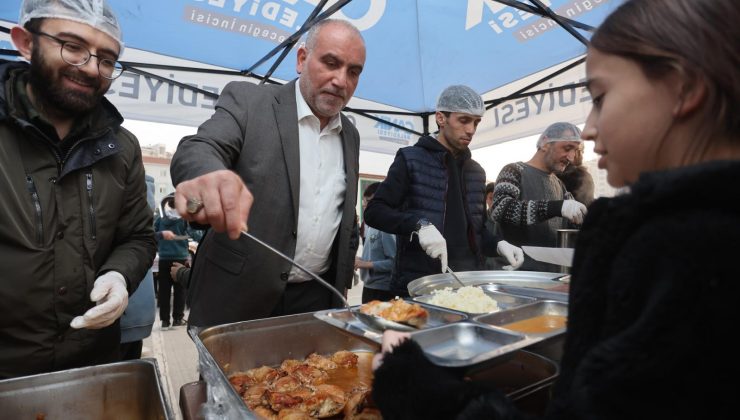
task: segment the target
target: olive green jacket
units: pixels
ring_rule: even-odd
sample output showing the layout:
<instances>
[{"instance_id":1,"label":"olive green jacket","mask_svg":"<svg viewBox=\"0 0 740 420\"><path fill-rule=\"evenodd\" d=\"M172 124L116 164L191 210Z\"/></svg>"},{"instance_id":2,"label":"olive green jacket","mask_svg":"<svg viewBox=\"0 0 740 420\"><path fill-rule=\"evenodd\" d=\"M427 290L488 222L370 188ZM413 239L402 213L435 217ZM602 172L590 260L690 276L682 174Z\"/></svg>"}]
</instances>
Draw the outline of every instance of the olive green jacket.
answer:
<instances>
[{"instance_id":1,"label":"olive green jacket","mask_svg":"<svg viewBox=\"0 0 740 420\"><path fill-rule=\"evenodd\" d=\"M125 277L131 294L152 264L156 249L152 226L152 213L147 204L143 162L137 139L120 125L123 118L106 99L90 116L83 118L64 141L74 145L65 151L36 118L27 118L36 111L23 108L25 91L21 88L28 64L0 62L0 268L0 378L18 376L113 361L117 359L120 334L118 322L101 330L74 330L69 327L70 321L93 306L89 296L97 276L107 271L117 271Z\"/></svg>"}]
</instances>

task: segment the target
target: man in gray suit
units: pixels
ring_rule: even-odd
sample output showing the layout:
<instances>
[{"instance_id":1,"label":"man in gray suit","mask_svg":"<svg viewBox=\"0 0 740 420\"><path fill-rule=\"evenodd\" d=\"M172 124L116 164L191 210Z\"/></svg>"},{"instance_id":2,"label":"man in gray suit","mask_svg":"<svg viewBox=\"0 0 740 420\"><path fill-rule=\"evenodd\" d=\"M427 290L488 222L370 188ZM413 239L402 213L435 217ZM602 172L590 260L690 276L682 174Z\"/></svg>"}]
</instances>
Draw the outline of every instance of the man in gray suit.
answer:
<instances>
[{"instance_id":1,"label":"man in gray suit","mask_svg":"<svg viewBox=\"0 0 740 420\"><path fill-rule=\"evenodd\" d=\"M296 51L299 79L282 86L259 86L245 82L230 83L224 88L212 117L200 126L196 135L183 138L172 160L171 173L176 189L176 208L187 220L213 226L201 243L191 275L189 324L200 327L260 318L313 311L339 306L340 302L333 294L307 275L253 241L238 233L249 226L249 231L321 276L342 293L351 285L355 251L350 244L354 224L359 164L359 134L350 121L340 113L355 91L365 60L365 44L358 30L346 21L324 20L310 29L305 44Z\"/></svg>"}]
</instances>

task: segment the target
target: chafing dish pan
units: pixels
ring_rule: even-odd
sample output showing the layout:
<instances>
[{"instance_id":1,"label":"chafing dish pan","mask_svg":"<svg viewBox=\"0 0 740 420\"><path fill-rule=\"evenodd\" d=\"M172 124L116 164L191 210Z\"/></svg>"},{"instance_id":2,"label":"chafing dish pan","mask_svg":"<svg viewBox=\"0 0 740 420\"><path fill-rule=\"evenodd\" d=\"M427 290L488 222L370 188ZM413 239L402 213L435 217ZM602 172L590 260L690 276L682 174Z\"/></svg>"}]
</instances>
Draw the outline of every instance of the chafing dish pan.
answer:
<instances>
[{"instance_id":1,"label":"chafing dish pan","mask_svg":"<svg viewBox=\"0 0 740 420\"><path fill-rule=\"evenodd\" d=\"M194 329L188 330L198 350L200 371L207 384L207 402L200 413L207 418L218 419L257 419L256 415L247 407L228 381L229 374L265 365L272 366L279 365L284 359L295 358L301 359L312 353L327 354L342 350L361 352L365 351L374 352L379 350L378 344L366 338L352 334L316 319L312 313L302 314L235 323L212 327L196 333Z\"/></svg>"},{"instance_id":2,"label":"chafing dish pan","mask_svg":"<svg viewBox=\"0 0 740 420\"><path fill-rule=\"evenodd\" d=\"M133 420L148 419L175 419L165 397L156 363L153 359L137 360L61 371L17 378L0 381L0 417L8 419L129 419Z\"/></svg>"},{"instance_id":3,"label":"chafing dish pan","mask_svg":"<svg viewBox=\"0 0 740 420\"><path fill-rule=\"evenodd\" d=\"M524 271L507 271L491 270L489 271L481 271L455 272L462 283L471 286L487 284L503 284L529 288L548 289L562 284L557 279L561 277L562 273ZM430 294L434 290L447 287L458 288L457 284L449 273L443 273L422 277L412 281L407 286L410 297Z\"/></svg>"}]
</instances>

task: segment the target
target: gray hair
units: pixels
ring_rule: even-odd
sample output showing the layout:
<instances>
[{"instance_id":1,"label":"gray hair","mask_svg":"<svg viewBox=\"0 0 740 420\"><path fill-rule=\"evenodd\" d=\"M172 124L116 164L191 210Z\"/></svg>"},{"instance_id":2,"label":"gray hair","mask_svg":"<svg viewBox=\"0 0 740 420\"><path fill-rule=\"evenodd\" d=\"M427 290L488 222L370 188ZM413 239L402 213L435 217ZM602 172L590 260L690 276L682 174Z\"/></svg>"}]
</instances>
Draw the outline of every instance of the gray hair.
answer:
<instances>
[{"instance_id":1,"label":"gray hair","mask_svg":"<svg viewBox=\"0 0 740 420\"><path fill-rule=\"evenodd\" d=\"M537 144L538 149L548 143L563 141L567 141L582 142L581 135L581 130L573 124L566 122L556 122L547 127L538 139ZM569 131L574 134L567 136L563 134Z\"/></svg>"},{"instance_id":2,"label":"gray hair","mask_svg":"<svg viewBox=\"0 0 740 420\"><path fill-rule=\"evenodd\" d=\"M323 27L330 24L337 24L342 26L361 39L364 45L364 39L362 36L360 31L351 23L345 20L327 18L316 23L307 32L305 43L305 49L309 52L311 52L315 46L318 34Z\"/></svg>"}]
</instances>

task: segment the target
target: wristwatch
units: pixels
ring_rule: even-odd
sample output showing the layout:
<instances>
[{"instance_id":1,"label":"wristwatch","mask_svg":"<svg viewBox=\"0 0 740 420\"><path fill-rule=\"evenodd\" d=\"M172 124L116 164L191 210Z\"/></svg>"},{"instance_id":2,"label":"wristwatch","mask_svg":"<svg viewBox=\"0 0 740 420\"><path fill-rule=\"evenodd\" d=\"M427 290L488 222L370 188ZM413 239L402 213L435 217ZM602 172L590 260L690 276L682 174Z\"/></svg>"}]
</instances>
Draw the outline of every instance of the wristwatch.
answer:
<instances>
[{"instance_id":1,"label":"wristwatch","mask_svg":"<svg viewBox=\"0 0 740 420\"><path fill-rule=\"evenodd\" d=\"M432 223L426 218L420 218L416 224L416 225L415 231L417 232L424 226L431 225Z\"/></svg>"}]
</instances>

